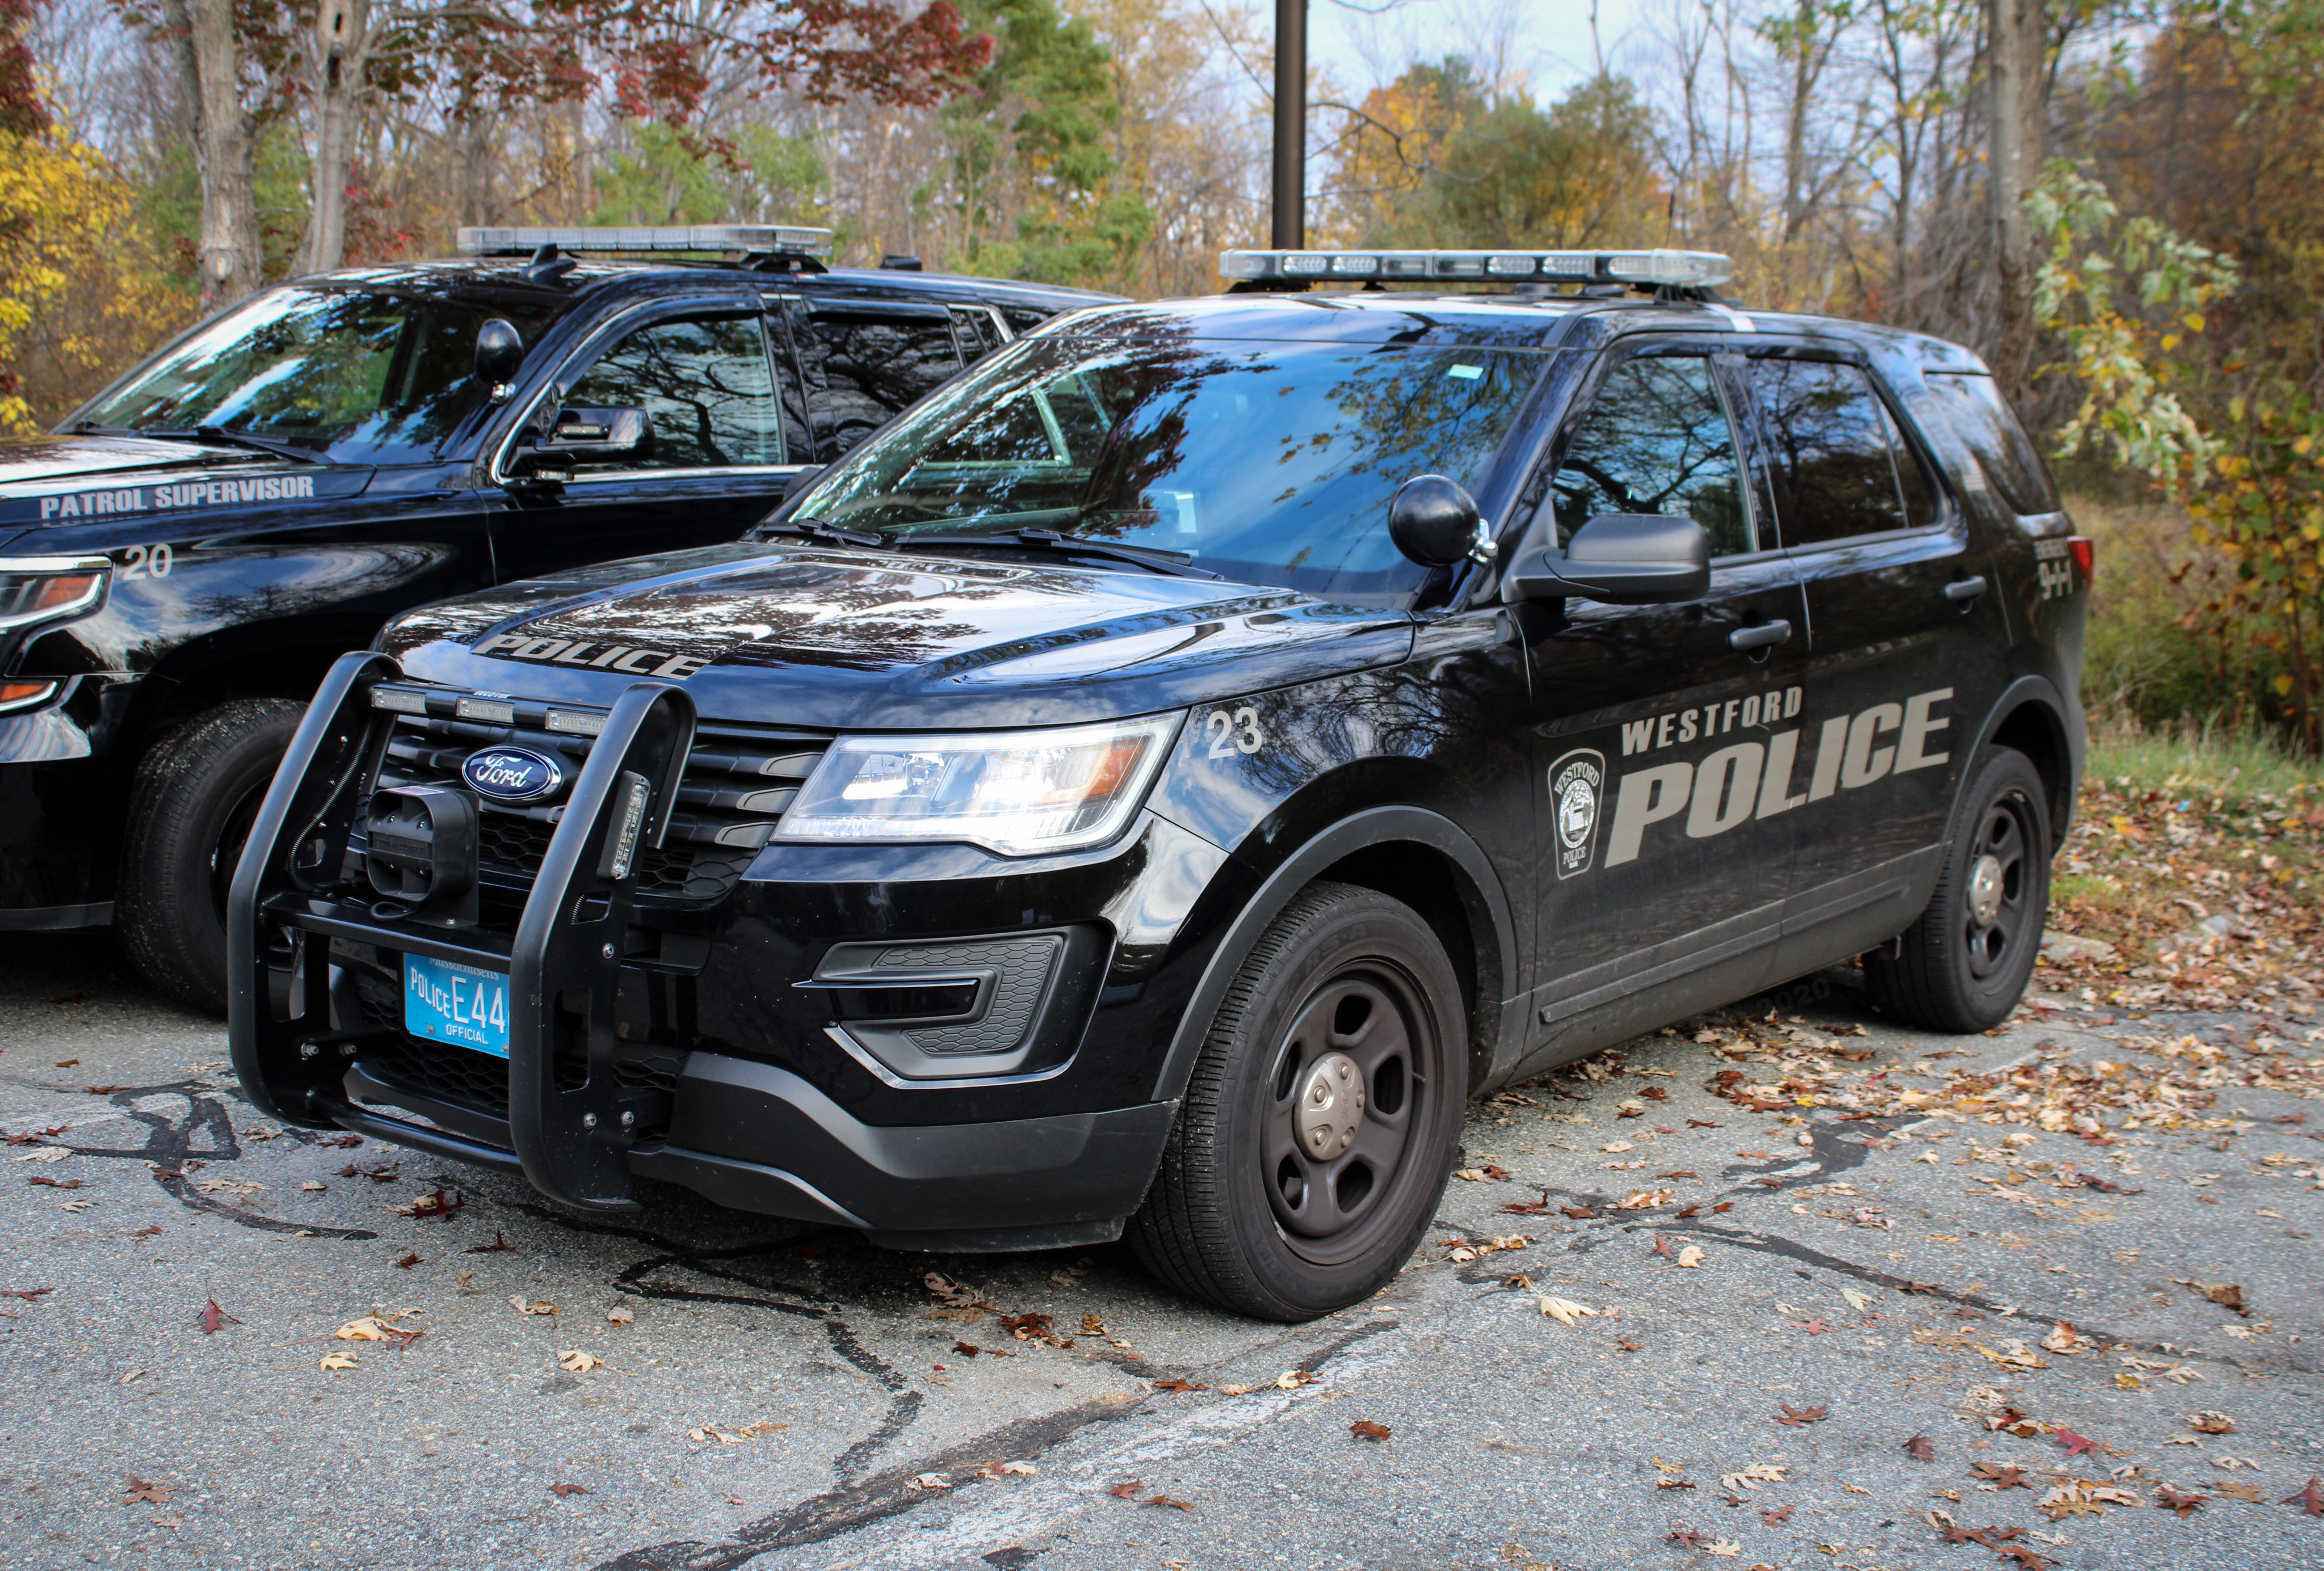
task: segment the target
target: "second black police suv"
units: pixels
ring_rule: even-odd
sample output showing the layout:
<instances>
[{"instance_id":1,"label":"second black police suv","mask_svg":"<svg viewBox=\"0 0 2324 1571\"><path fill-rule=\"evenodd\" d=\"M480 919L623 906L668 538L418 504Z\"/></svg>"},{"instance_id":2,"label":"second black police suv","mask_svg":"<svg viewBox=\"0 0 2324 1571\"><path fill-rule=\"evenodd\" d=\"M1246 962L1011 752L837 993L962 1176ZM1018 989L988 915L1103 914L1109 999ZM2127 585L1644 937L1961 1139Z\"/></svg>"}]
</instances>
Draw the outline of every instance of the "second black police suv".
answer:
<instances>
[{"instance_id":1,"label":"second black police suv","mask_svg":"<svg viewBox=\"0 0 2324 1571\"><path fill-rule=\"evenodd\" d=\"M899 1248L1000 1250L1129 1237L1163 1280L1245 1314L1297 1320L1361 1300L1400 1267L1432 1215L1468 1096L1858 954L1879 1006L1917 1027L1967 1032L2003 1019L2028 979L2084 744L2075 687L2090 556L1982 364L1945 343L1825 319L1746 313L1715 297L1724 259L1687 253L1229 253L1225 298L1082 312L940 390L786 504L752 542L544 578L412 612L332 672L268 795L234 885L232 1044L247 1093L270 1116L358 1131L514 1173L570 1206L622 1209L640 1176L678 1182L732 1207L857 1228ZM1421 291L1305 289L1305 283L1413 280Z\"/></svg>"},{"instance_id":2,"label":"second black police suv","mask_svg":"<svg viewBox=\"0 0 2324 1571\"><path fill-rule=\"evenodd\" d=\"M225 1006L225 891L247 828L305 703L334 657L367 644L390 615L434 599L585 563L739 537L805 473L831 461L935 385L1059 311L1114 298L1007 281L824 266L829 232L778 225L463 230L464 259L317 274L263 292L167 345L43 439L0 443L0 932L118 924L127 953L151 980L198 1007Z\"/></svg>"}]
</instances>

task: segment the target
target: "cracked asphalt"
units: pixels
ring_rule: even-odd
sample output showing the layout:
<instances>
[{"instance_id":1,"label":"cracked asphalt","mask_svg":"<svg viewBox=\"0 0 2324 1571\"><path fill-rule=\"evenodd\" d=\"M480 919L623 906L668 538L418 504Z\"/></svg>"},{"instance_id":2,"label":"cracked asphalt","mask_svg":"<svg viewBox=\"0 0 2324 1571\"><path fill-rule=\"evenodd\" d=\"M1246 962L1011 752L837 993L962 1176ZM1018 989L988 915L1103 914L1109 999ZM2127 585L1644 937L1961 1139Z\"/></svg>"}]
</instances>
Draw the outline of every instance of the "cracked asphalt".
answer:
<instances>
[{"instance_id":1,"label":"cracked asphalt","mask_svg":"<svg viewBox=\"0 0 2324 1571\"><path fill-rule=\"evenodd\" d=\"M2290 1090L2227 1089L2203 1116L2094 1144L2025 1125L1840 1116L1828 1106L1751 1112L1704 1089L1722 1063L1684 1034L1641 1039L1588 1070L1471 1109L1463 1168L1413 1265L1373 1301L1305 1328L1240 1322L1158 1290L1116 1248L992 1257L915 1257L653 1189L644 1213L617 1225L557 1212L516 1181L387 1147L272 1128L237 1098L220 1028L143 992L104 938L10 935L0 955L0 1541L10 1566L812 1568L899 1567L1976 1567L2324 1565L2324 1519L2292 1499L2324 1469L2324 1258L2320 1112ZM2122 1038L2274 1029L2313 1061L2308 1022L2186 1014L2102 1024L2064 1001L1991 1037L1914 1038L1880 1023L1837 971L1755 1009L1829 1030L1861 1024L1872 1070L2140 1057ZM2120 1191L1987 1183L2008 1154L2031 1176L2071 1162ZM1627 1119L1616 1104L1649 1085L1668 1094ZM333 1335L368 1318L384 1341ZM2244 1313L2204 1295L2233 1283Z\"/></svg>"}]
</instances>

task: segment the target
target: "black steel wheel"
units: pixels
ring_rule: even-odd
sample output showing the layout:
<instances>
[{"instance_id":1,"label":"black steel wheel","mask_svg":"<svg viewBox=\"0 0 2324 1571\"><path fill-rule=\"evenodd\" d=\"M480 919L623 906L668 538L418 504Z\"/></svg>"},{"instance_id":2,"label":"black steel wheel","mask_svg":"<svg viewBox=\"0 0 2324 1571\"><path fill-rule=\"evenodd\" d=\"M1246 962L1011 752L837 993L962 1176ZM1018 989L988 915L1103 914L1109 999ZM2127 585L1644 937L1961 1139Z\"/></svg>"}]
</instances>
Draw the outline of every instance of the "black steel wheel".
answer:
<instances>
[{"instance_id":1,"label":"black steel wheel","mask_svg":"<svg viewBox=\"0 0 2324 1571\"><path fill-rule=\"evenodd\" d=\"M1129 1234L1141 1262L1170 1285L1238 1312L1286 1322L1313 1318L1367 1298L1402 1267L1428 1222L1450 1167L1466 1093L1464 1013L1459 981L1432 929L1410 908L1373 890L1317 884L1296 897L1255 945L1213 1023L1154 1186Z\"/></svg>"},{"instance_id":2,"label":"black steel wheel","mask_svg":"<svg viewBox=\"0 0 2324 1571\"><path fill-rule=\"evenodd\" d=\"M233 874L263 796L303 713L303 705L283 699L244 699L225 703L203 713L149 750L140 764L132 794L115 918L123 946L135 968L158 988L194 1008L223 1015L226 997L226 905Z\"/></svg>"},{"instance_id":3,"label":"black steel wheel","mask_svg":"<svg viewBox=\"0 0 2324 1571\"><path fill-rule=\"evenodd\" d=\"M2044 783L2030 760L2013 749L1994 749L1982 763L1963 799L1960 828L1927 909L1898 939L1864 957L1868 988L1883 1011L1917 1028L1960 1033L1987 1030L2006 1019L2022 997L2038 954L2047 910L2052 849Z\"/></svg>"}]
</instances>

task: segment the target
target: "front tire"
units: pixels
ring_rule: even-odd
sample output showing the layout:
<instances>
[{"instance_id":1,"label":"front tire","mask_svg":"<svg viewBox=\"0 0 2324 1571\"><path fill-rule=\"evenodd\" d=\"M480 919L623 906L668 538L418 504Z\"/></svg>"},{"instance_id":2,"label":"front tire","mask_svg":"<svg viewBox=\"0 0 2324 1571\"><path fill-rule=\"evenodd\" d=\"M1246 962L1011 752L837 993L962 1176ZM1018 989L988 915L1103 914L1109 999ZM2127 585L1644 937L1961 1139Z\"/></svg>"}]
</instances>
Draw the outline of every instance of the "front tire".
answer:
<instances>
[{"instance_id":1,"label":"front tire","mask_svg":"<svg viewBox=\"0 0 2324 1571\"><path fill-rule=\"evenodd\" d=\"M1864 957L1868 991L1884 1013L1916 1028L1960 1034L1987 1030L2006 1020L2023 996L2036 960L2046 919L2052 855L2046 786L2030 759L2013 749L1997 749L1984 760L1965 796L1960 827L1928 908L1899 938Z\"/></svg>"},{"instance_id":2,"label":"front tire","mask_svg":"<svg viewBox=\"0 0 2324 1571\"><path fill-rule=\"evenodd\" d=\"M1411 908L1370 889L1320 883L1302 892L1259 938L1213 1018L1151 1190L1129 1231L1134 1252L1154 1275L1187 1294L1258 1318L1299 1323L1344 1308L1374 1293L1401 1269L1429 1223L1450 1168L1466 1097L1465 1034L1460 983L1434 933Z\"/></svg>"},{"instance_id":3,"label":"front tire","mask_svg":"<svg viewBox=\"0 0 2324 1571\"><path fill-rule=\"evenodd\" d=\"M226 900L235 866L259 805L305 710L297 702L244 698L216 706L150 749L141 760L133 787L115 918L123 947L138 971L157 988L194 1009L222 1015L227 1004Z\"/></svg>"}]
</instances>

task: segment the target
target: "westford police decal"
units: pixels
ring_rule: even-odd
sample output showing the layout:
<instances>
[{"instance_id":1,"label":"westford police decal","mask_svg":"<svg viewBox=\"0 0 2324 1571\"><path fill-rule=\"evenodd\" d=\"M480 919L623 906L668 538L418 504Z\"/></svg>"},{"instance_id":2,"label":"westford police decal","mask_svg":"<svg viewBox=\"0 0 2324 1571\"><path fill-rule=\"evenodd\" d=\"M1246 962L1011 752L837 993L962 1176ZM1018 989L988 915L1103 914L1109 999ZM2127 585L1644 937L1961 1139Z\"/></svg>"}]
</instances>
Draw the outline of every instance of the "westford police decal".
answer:
<instances>
[{"instance_id":1,"label":"westford police decal","mask_svg":"<svg viewBox=\"0 0 2324 1571\"><path fill-rule=\"evenodd\" d=\"M1723 746L1697 761L1679 760L1626 771L1616 783L1606 865L1613 868L1638 858L1648 828L1681 818L1688 838L1710 839L1752 819L1768 817L1901 774L1949 762L1950 752L1932 749L1932 740L1950 726L1950 718L1932 712L1954 695L1945 687L1822 721L1814 739L1803 791L1797 791L1801 727ZM1622 723L1623 758L1748 728L1765 730L1801 713L1802 689L1792 688ZM1560 874L1566 872L1561 840Z\"/></svg>"},{"instance_id":2,"label":"westford police decal","mask_svg":"<svg viewBox=\"0 0 2324 1571\"><path fill-rule=\"evenodd\" d=\"M513 659L604 669L636 675L683 680L709 664L709 658L678 656L667 651L635 648L619 644L536 637L516 633L495 635L474 645L474 653Z\"/></svg>"},{"instance_id":3,"label":"westford police decal","mask_svg":"<svg viewBox=\"0 0 2324 1571\"><path fill-rule=\"evenodd\" d=\"M1549 782L1558 877L1567 878L1589 868L1592 860L1605 776L1605 757L1595 749L1579 749L1558 759L1550 768Z\"/></svg>"}]
</instances>

